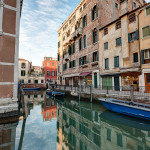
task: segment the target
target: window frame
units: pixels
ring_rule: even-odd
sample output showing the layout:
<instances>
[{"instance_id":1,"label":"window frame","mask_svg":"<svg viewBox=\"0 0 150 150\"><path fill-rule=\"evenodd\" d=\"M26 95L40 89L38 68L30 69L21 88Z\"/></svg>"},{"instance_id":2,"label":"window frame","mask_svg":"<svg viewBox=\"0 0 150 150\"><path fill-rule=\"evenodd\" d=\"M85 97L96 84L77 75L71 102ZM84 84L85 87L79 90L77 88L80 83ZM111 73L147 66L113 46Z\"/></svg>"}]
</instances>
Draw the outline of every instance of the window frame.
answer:
<instances>
[{"instance_id":1,"label":"window frame","mask_svg":"<svg viewBox=\"0 0 150 150\"><path fill-rule=\"evenodd\" d=\"M108 42L105 42L104 45L104 50L108 50ZM107 48L105 48L105 46L107 43Z\"/></svg>"},{"instance_id":2,"label":"window frame","mask_svg":"<svg viewBox=\"0 0 150 150\"><path fill-rule=\"evenodd\" d=\"M3 1L0 1L1 5L0 3L1 7L0 5L0 37L2 35L2 31L3 27L2 29L3 23Z\"/></svg>"},{"instance_id":3,"label":"window frame","mask_svg":"<svg viewBox=\"0 0 150 150\"><path fill-rule=\"evenodd\" d=\"M150 25L143 27L142 30L142 37L143 39L148 38L150 37L150 35L145 37L143 37L143 29L147 27L149 27L149 31L150 29Z\"/></svg>"},{"instance_id":4,"label":"window frame","mask_svg":"<svg viewBox=\"0 0 150 150\"><path fill-rule=\"evenodd\" d=\"M120 37L118 38L116 38L116 47L121 46L122 46L122 38ZM120 45L117 45L117 40L120 39L121 39Z\"/></svg>"},{"instance_id":5,"label":"window frame","mask_svg":"<svg viewBox=\"0 0 150 150\"><path fill-rule=\"evenodd\" d=\"M137 14L133 13L131 14L130 14L128 18L129 22L129 24L134 23L132 22L136 22L136 21L136 15ZM134 19L133 19L132 15L133 16L135 17Z\"/></svg>"},{"instance_id":6,"label":"window frame","mask_svg":"<svg viewBox=\"0 0 150 150\"><path fill-rule=\"evenodd\" d=\"M85 34L83 37L83 48L85 49L87 46L87 36Z\"/></svg>"},{"instance_id":7,"label":"window frame","mask_svg":"<svg viewBox=\"0 0 150 150\"><path fill-rule=\"evenodd\" d=\"M50 76L50 72L51 71L47 70L46 75L49 76ZM49 75L48 73L49 71Z\"/></svg>"},{"instance_id":8,"label":"window frame","mask_svg":"<svg viewBox=\"0 0 150 150\"><path fill-rule=\"evenodd\" d=\"M120 20L116 22L116 27L115 25L116 29L117 30L121 28L121 20ZM119 24L119 28L118 26Z\"/></svg>"},{"instance_id":9,"label":"window frame","mask_svg":"<svg viewBox=\"0 0 150 150\"><path fill-rule=\"evenodd\" d=\"M105 70L109 70L109 58L105 58ZM108 64L107 65L106 67L106 60ZM108 67L107 68L107 66L108 66Z\"/></svg>"},{"instance_id":10,"label":"window frame","mask_svg":"<svg viewBox=\"0 0 150 150\"><path fill-rule=\"evenodd\" d=\"M108 33L108 27L104 29L104 35L105 37Z\"/></svg>"},{"instance_id":11,"label":"window frame","mask_svg":"<svg viewBox=\"0 0 150 150\"><path fill-rule=\"evenodd\" d=\"M138 63L139 61L138 56L138 52L134 52L136 53L133 53L133 63ZM137 54L137 61L135 61L136 59L135 58L135 54Z\"/></svg>"},{"instance_id":12,"label":"window frame","mask_svg":"<svg viewBox=\"0 0 150 150\"><path fill-rule=\"evenodd\" d=\"M26 71L25 70L21 70L21 75L22 77L26 76ZM24 72L23 74L22 76L22 72Z\"/></svg>"},{"instance_id":13,"label":"window frame","mask_svg":"<svg viewBox=\"0 0 150 150\"><path fill-rule=\"evenodd\" d=\"M115 56L114 59L114 68L119 68L120 64L119 63L119 56ZM115 62L118 61L118 63ZM117 61L117 59L118 59L118 60Z\"/></svg>"},{"instance_id":14,"label":"window frame","mask_svg":"<svg viewBox=\"0 0 150 150\"><path fill-rule=\"evenodd\" d=\"M98 62L99 61L98 52L98 51L94 52L92 54L92 62ZM95 56L94 57L94 55L95 55ZM95 60L95 58L96 58L96 59Z\"/></svg>"},{"instance_id":15,"label":"window frame","mask_svg":"<svg viewBox=\"0 0 150 150\"><path fill-rule=\"evenodd\" d=\"M145 16L150 16L150 14L147 15L147 8L149 8L150 10L150 6L149 6L145 8Z\"/></svg>"}]
</instances>

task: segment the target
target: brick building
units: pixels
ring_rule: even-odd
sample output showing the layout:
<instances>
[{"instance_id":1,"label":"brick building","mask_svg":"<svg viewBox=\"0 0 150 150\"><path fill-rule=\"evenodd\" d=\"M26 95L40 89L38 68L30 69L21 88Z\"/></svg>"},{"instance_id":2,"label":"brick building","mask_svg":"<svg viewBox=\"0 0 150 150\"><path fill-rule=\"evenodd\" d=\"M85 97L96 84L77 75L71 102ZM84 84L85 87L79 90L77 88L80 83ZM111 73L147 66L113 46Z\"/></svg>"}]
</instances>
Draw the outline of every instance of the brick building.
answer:
<instances>
[{"instance_id":1,"label":"brick building","mask_svg":"<svg viewBox=\"0 0 150 150\"><path fill-rule=\"evenodd\" d=\"M130 85L134 85L134 89L137 91L141 90L145 91L144 87L140 89L138 88L146 85L147 91L149 91L149 71L150 73L149 64L149 55L146 54L149 53L150 43L148 42L149 38L150 28L150 17L149 19L150 9L149 4L145 4L143 7L137 8L120 16L117 20L101 28L99 32L99 38L101 42L99 46L100 58L99 62L100 64L100 79L102 89L107 87L105 86L109 86L110 88L114 87L114 91L115 90L119 91L121 86L122 90L130 90ZM144 29L146 28L146 34L144 30ZM107 29L107 33L105 32Z\"/></svg>"},{"instance_id":2,"label":"brick building","mask_svg":"<svg viewBox=\"0 0 150 150\"><path fill-rule=\"evenodd\" d=\"M12 112L17 112L18 108L17 101L17 95L18 75L18 61L19 41L19 31L20 17L22 5L23 0L0 0L0 113L7 113L11 112L10 115L11 115L15 114Z\"/></svg>"},{"instance_id":3,"label":"brick building","mask_svg":"<svg viewBox=\"0 0 150 150\"><path fill-rule=\"evenodd\" d=\"M104 0L98 1L100 0L82 0L73 12L58 30L58 80L57 78L58 84L69 85L85 85L92 84L96 89L100 84L100 71L99 56L100 58L99 51L99 46L100 42L98 34L98 29L117 19L120 16L124 14L128 11L131 11L136 8L143 5L143 0L135 0L133 3L132 0L128 0L128 3L126 0L120 1L122 0L110 0L108 1Z\"/></svg>"},{"instance_id":4,"label":"brick building","mask_svg":"<svg viewBox=\"0 0 150 150\"><path fill-rule=\"evenodd\" d=\"M56 58L48 57L44 57L44 61L42 63L42 68L45 73L45 82L48 81L52 84L56 84L54 83L57 82L57 59Z\"/></svg>"}]
</instances>

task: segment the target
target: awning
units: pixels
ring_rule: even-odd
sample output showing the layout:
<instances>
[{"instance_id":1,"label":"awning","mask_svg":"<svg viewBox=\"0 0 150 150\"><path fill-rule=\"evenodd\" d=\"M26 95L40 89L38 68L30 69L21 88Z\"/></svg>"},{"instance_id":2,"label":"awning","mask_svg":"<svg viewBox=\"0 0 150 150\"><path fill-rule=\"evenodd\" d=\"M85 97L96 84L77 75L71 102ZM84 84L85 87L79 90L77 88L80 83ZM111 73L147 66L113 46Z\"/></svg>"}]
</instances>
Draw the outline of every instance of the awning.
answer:
<instances>
[{"instance_id":1,"label":"awning","mask_svg":"<svg viewBox=\"0 0 150 150\"><path fill-rule=\"evenodd\" d=\"M86 73L82 73L78 76L86 76L91 74L91 72L84 72Z\"/></svg>"},{"instance_id":2,"label":"awning","mask_svg":"<svg viewBox=\"0 0 150 150\"><path fill-rule=\"evenodd\" d=\"M63 75L64 78L75 77L77 77L81 74L79 73L75 73L75 74Z\"/></svg>"},{"instance_id":3,"label":"awning","mask_svg":"<svg viewBox=\"0 0 150 150\"><path fill-rule=\"evenodd\" d=\"M121 74L119 73L113 73L109 74L103 74L99 75L102 77L107 76L105 77L110 76L119 76Z\"/></svg>"},{"instance_id":4,"label":"awning","mask_svg":"<svg viewBox=\"0 0 150 150\"><path fill-rule=\"evenodd\" d=\"M122 78L124 75L124 77L129 76L137 77L137 76L141 75L141 72L123 72L125 73L121 73Z\"/></svg>"}]
</instances>

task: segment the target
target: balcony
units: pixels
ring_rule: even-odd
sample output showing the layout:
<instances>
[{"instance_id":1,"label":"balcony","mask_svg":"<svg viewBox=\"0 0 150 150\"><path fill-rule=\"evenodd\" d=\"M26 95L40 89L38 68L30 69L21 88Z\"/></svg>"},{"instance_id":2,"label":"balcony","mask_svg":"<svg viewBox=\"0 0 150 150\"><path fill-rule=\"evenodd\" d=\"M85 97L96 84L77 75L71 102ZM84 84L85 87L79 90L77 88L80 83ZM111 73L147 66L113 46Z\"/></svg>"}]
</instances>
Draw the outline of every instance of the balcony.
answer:
<instances>
[{"instance_id":1,"label":"balcony","mask_svg":"<svg viewBox=\"0 0 150 150\"><path fill-rule=\"evenodd\" d=\"M65 46L69 44L71 40L71 36L67 37L67 38L63 43L64 47Z\"/></svg>"},{"instance_id":2,"label":"balcony","mask_svg":"<svg viewBox=\"0 0 150 150\"><path fill-rule=\"evenodd\" d=\"M70 56L69 53L65 54L64 57L65 61L66 61L70 60Z\"/></svg>"},{"instance_id":3,"label":"balcony","mask_svg":"<svg viewBox=\"0 0 150 150\"><path fill-rule=\"evenodd\" d=\"M78 37L83 34L83 30L80 26L79 28L75 30L76 31L72 33L70 37L72 38L69 40L74 40L74 38Z\"/></svg>"}]
</instances>

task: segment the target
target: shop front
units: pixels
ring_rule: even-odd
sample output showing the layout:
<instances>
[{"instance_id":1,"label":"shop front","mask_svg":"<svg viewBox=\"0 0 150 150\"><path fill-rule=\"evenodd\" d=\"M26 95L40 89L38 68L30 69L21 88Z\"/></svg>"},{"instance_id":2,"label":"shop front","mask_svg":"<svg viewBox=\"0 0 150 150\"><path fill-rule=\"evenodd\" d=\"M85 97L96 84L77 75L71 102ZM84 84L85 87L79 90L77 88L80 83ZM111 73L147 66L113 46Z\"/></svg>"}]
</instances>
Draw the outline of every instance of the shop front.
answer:
<instances>
[{"instance_id":1,"label":"shop front","mask_svg":"<svg viewBox=\"0 0 150 150\"><path fill-rule=\"evenodd\" d=\"M146 92L149 93L150 93L150 73L146 73L144 74L145 76L145 84Z\"/></svg>"},{"instance_id":2,"label":"shop front","mask_svg":"<svg viewBox=\"0 0 150 150\"><path fill-rule=\"evenodd\" d=\"M92 77L91 72L86 72L82 73L79 75L80 79L80 85L89 86L87 85L92 85Z\"/></svg>"},{"instance_id":3,"label":"shop front","mask_svg":"<svg viewBox=\"0 0 150 150\"><path fill-rule=\"evenodd\" d=\"M125 90L123 91L128 90L126 91L130 90L130 86L133 85L134 86L134 90L137 91L139 91L139 77L141 74L141 72L129 72L125 73L121 73L121 78L122 90Z\"/></svg>"}]
</instances>

